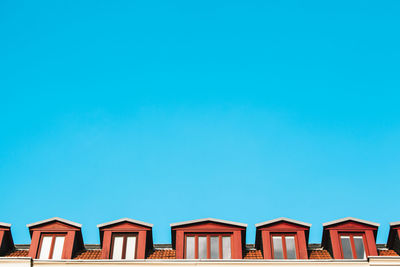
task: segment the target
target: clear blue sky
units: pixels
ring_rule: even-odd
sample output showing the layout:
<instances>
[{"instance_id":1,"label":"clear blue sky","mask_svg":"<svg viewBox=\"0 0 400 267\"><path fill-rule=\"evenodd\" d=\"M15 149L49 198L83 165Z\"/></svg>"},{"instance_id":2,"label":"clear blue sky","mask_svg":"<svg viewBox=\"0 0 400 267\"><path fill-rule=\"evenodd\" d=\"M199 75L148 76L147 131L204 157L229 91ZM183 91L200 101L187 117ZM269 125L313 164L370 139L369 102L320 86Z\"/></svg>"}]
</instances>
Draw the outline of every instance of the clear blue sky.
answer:
<instances>
[{"instance_id":1,"label":"clear blue sky","mask_svg":"<svg viewBox=\"0 0 400 267\"><path fill-rule=\"evenodd\" d=\"M97 224L124 217L154 223L154 239L156 243L170 243L170 223L205 217L215 217L249 224L247 242L254 243L255 223L283 216L311 223L310 242L320 242L323 222L350 216L381 223L377 242L386 243L389 222L400 220L398 209L400 190L400 1L204 1L30 1L2 0L0 6L0 170L1 187L0 221L11 223L15 243L28 243L30 239L26 224L56 216L82 223L85 243L99 243Z\"/></svg>"}]
</instances>

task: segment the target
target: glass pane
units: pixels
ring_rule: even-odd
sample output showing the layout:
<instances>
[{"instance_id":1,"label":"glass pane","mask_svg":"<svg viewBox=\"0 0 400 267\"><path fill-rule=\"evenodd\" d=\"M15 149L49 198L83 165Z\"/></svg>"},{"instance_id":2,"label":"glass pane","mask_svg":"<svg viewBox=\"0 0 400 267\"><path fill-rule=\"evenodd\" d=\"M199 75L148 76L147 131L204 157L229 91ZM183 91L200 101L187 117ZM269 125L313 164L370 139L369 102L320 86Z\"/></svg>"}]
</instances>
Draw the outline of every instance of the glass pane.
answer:
<instances>
[{"instance_id":1,"label":"glass pane","mask_svg":"<svg viewBox=\"0 0 400 267\"><path fill-rule=\"evenodd\" d=\"M281 236L274 236L272 237L273 243L273 247L274 259L283 259L283 253L282 240Z\"/></svg>"},{"instance_id":2,"label":"glass pane","mask_svg":"<svg viewBox=\"0 0 400 267\"><path fill-rule=\"evenodd\" d=\"M223 236L225 237L222 237L223 259L231 259L231 237L227 236Z\"/></svg>"},{"instance_id":3,"label":"glass pane","mask_svg":"<svg viewBox=\"0 0 400 267\"><path fill-rule=\"evenodd\" d=\"M352 250L351 251L350 237L348 236L341 236L341 241L343 254L343 258L346 259L353 259Z\"/></svg>"},{"instance_id":4,"label":"glass pane","mask_svg":"<svg viewBox=\"0 0 400 267\"><path fill-rule=\"evenodd\" d=\"M203 236L199 236L198 239L198 251L199 259L207 259L207 237Z\"/></svg>"},{"instance_id":5,"label":"glass pane","mask_svg":"<svg viewBox=\"0 0 400 267\"><path fill-rule=\"evenodd\" d=\"M44 236L42 240L42 242L40 252L39 259L49 259L49 255L52 241L52 236Z\"/></svg>"},{"instance_id":6,"label":"glass pane","mask_svg":"<svg viewBox=\"0 0 400 267\"><path fill-rule=\"evenodd\" d=\"M285 239L286 243L287 259L296 259L296 253L295 240L294 236L286 236Z\"/></svg>"},{"instance_id":7,"label":"glass pane","mask_svg":"<svg viewBox=\"0 0 400 267\"><path fill-rule=\"evenodd\" d=\"M354 244L355 246L357 259L364 259L366 257L365 252L363 241L363 237L361 236L354 236Z\"/></svg>"},{"instance_id":8,"label":"glass pane","mask_svg":"<svg viewBox=\"0 0 400 267\"><path fill-rule=\"evenodd\" d=\"M53 252L52 259L61 259L65 237L63 236L56 236L55 239L54 249Z\"/></svg>"},{"instance_id":9,"label":"glass pane","mask_svg":"<svg viewBox=\"0 0 400 267\"><path fill-rule=\"evenodd\" d=\"M126 252L125 259L126 259L130 260L135 259L136 240L136 237L134 236L129 236L127 237Z\"/></svg>"},{"instance_id":10,"label":"glass pane","mask_svg":"<svg viewBox=\"0 0 400 267\"><path fill-rule=\"evenodd\" d=\"M195 257L195 237L191 237L189 236L187 237L186 238L186 259L194 259Z\"/></svg>"},{"instance_id":11,"label":"glass pane","mask_svg":"<svg viewBox=\"0 0 400 267\"><path fill-rule=\"evenodd\" d=\"M211 236L210 239L210 254L211 252L210 258L213 259L219 259L219 237L217 236Z\"/></svg>"},{"instance_id":12,"label":"glass pane","mask_svg":"<svg viewBox=\"0 0 400 267\"><path fill-rule=\"evenodd\" d=\"M122 259L122 253L123 241L123 237L114 237L113 248L112 259Z\"/></svg>"}]
</instances>

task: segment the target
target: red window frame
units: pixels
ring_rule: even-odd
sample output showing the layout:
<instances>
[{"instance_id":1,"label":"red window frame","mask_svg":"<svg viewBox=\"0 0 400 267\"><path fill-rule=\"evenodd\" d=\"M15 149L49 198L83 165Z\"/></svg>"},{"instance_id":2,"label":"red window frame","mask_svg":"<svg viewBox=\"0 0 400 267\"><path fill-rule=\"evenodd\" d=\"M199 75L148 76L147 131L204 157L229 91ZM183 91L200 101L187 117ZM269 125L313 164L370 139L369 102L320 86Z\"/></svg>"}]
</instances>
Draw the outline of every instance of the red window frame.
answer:
<instances>
[{"instance_id":1,"label":"red window frame","mask_svg":"<svg viewBox=\"0 0 400 267\"><path fill-rule=\"evenodd\" d=\"M219 259L223 259L223 254L222 237L230 237L231 253L231 259L232 257L232 233L189 233L185 235L184 257L186 260L187 244L187 237L195 237L195 245L194 249L195 255L195 259L199 259L198 250L198 238L201 237L207 237L207 259L211 259L211 244L210 237L219 237Z\"/></svg>"},{"instance_id":2,"label":"red window frame","mask_svg":"<svg viewBox=\"0 0 400 267\"><path fill-rule=\"evenodd\" d=\"M340 249L342 258L343 260L344 256L341 238L343 236L349 236L350 238L350 242L353 258L353 259L357 259L356 250L354 240L354 236L358 236L357 237L361 236L363 241L365 256L368 257L368 249L365 234L364 232L340 232L339 235L339 239Z\"/></svg>"},{"instance_id":3,"label":"red window frame","mask_svg":"<svg viewBox=\"0 0 400 267\"><path fill-rule=\"evenodd\" d=\"M271 255L273 260L274 258L274 252L273 237L277 237L275 236L281 237L282 242L283 258L283 259L287 259L286 238L285 240L285 237L289 236L293 236L294 238L295 243L296 259L299 259L299 250L297 234L295 233L271 233Z\"/></svg>"},{"instance_id":4,"label":"red window frame","mask_svg":"<svg viewBox=\"0 0 400 267\"><path fill-rule=\"evenodd\" d=\"M114 245L115 237L123 237L123 241L122 252L121 258L122 260L126 258L126 253L127 237L132 237L132 236L136 237L135 248L135 254L134 258L136 259L137 257L138 239L138 234L136 233L113 233L111 239L110 255L110 259L114 259L113 258Z\"/></svg>"},{"instance_id":5,"label":"red window frame","mask_svg":"<svg viewBox=\"0 0 400 267\"><path fill-rule=\"evenodd\" d=\"M51 236L52 238L52 240L50 248L49 255L48 259L52 259L54 250L55 240L56 236L63 236L64 238L66 237L66 233L45 233L41 234L37 256L39 258L41 251L43 242L43 238L47 236ZM64 249L64 243L63 245L63 251ZM65 238L64 241L65 243Z\"/></svg>"}]
</instances>

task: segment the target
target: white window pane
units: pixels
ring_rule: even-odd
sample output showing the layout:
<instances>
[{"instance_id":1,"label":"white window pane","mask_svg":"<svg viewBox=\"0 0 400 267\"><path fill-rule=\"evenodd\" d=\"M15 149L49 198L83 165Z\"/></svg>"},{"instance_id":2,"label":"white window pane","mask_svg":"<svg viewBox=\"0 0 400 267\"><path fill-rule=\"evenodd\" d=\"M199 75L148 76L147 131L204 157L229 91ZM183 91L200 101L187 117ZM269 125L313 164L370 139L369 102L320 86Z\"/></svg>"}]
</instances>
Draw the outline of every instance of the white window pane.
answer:
<instances>
[{"instance_id":1,"label":"white window pane","mask_svg":"<svg viewBox=\"0 0 400 267\"><path fill-rule=\"evenodd\" d=\"M122 253L123 241L123 237L114 237L113 248L112 259L122 259Z\"/></svg>"},{"instance_id":2,"label":"white window pane","mask_svg":"<svg viewBox=\"0 0 400 267\"><path fill-rule=\"evenodd\" d=\"M49 259L49 255L52 241L52 236L44 236L42 239L42 243L41 245L39 259Z\"/></svg>"},{"instance_id":3,"label":"white window pane","mask_svg":"<svg viewBox=\"0 0 400 267\"><path fill-rule=\"evenodd\" d=\"M186 259L194 259L195 257L195 237L191 236L187 236L189 237L186 237Z\"/></svg>"},{"instance_id":4,"label":"white window pane","mask_svg":"<svg viewBox=\"0 0 400 267\"><path fill-rule=\"evenodd\" d=\"M198 239L198 253L199 259L207 259L207 237L203 236L199 236Z\"/></svg>"},{"instance_id":5,"label":"white window pane","mask_svg":"<svg viewBox=\"0 0 400 267\"><path fill-rule=\"evenodd\" d=\"M365 251L364 247L363 238L362 236L354 236L354 244L355 246L357 259L362 259L366 258Z\"/></svg>"},{"instance_id":6,"label":"white window pane","mask_svg":"<svg viewBox=\"0 0 400 267\"><path fill-rule=\"evenodd\" d=\"M351 250L350 237L348 236L341 236L341 241L343 254L343 258L346 259L353 259L352 248Z\"/></svg>"},{"instance_id":7,"label":"white window pane","mask_svg":"<svg viewBox=\"0 0 400 267\"><path fill-rule=\"evenodd\" d=\"M295 240L294 236L286 236L285 239L286 243L287 259L296 259L296 253Z\"/></svg>"},{"instance_id":8,"label":"white window pane","mask_svg":"<svg viewBox=\"0 0 400 267\"><path fill-rule=\"evenodd\" d=\"M217 236L211 236L210 239L210 258L213 259L219 259L219 237Z\"/></svg>"},{"instance_id":9,"label":"white window pane","mask_svg":"<svg viewBox=\"0 0 400 267\"><path fill-rule=\"evenodd\" d=\"M222 237L223 259L231 259L231 237L227 236L224 236Z\"/></svg>"},{"instance_id":10,"label":"white window pane","mask_svg":"<svg viewBox=\"0 0 400 267\"><path fill-rule=\"evenodd\" d=\"M125 259L130 259L128 260L135 259L136 240L136 237L134 236L128 236L127 239L126 250L126 254Z\"/></svg>"},{"instance_id":11,"label":"white window pane","mask_svg":"<svg viewBox=\"0 0 400 267\"><path fill-rule=\"evenodd\" d=\"M61 259L63 250L64 243L65 237L63 236L56 236L55 238L55 242L53 252L52 259Z\"/></svg>"},{"instance_id":12,"label":"white window pane","mask_svg":"<svg viewBox=\"0 0 400 267\"><path fill-rule=\"evenodd\" d=\"M281 236L274 236L272 237L273 243L273 247L274 259L283 259L283 251L282 240Z\"/></svg>"}]
</instances>

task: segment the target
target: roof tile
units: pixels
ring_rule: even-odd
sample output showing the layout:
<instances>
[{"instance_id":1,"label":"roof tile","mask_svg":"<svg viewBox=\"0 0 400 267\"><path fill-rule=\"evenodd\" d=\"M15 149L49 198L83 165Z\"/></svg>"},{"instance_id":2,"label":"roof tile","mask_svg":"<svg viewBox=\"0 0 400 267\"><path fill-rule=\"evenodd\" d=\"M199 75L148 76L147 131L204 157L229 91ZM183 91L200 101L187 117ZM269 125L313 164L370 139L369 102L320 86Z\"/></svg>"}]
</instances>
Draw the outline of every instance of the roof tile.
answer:
<instances>
[{"instance_id":1,"label":"roof tile","mask_svg":"<svg viewBox=\"0 0 400 267\"><path fill-rule=\"evenodd\" d=\"M379 256L400 256L393 250L389 249L387 250L381 250L377 251L379 252Z\"/></svg>"},{"instance_id":2,"label":"roof tile","mask_svg":"<svg viewBox=\"0 0 400 267\"><path fill-rule=\"evenodd\" d=\"M73 259L101 259L101 251L100 249L96 249L94 250L86 250L78 252Z\"/></svg>"},{"instance_id":3,"label":"roof tile","mask_svg":"<svg viewBox=\"0 0 400 267\"><path fill-rule=\"evenodd\" d=\"M332 258L328 251L323 249L321 250L313 250L309 251L309 259L332 259Z\"/></svg>"},{"instance_id":4,"label":"roof tile","mask_svg":"<svg viewBox=\"0 0 400 267\"><path fill-rule=\"evenodd\" d=\"M173 250L169 249L167 250L155 250L146 258L151 259L176 259L176 250Z\"/></svg>"},{"instance_id":5,"label":"roof tile","mask_svg":"<svg viewBox=\"0 0 400 267\"><path fill-rule=\"evenodd\" d=\"M244 257L244 259L263 259L263 256L261 250L249 250Z\"/></svg>"},{"instance_id":6,"label":"roof tile","mask_svg":"<svg viewBox=\"0 0 400 267\"><path fill-rule=\"evenodd\" d=\"M9 253L3 256L5 257L28 257L29 250L16 250L8 252Z\"/></svg>"}]
</instances>

